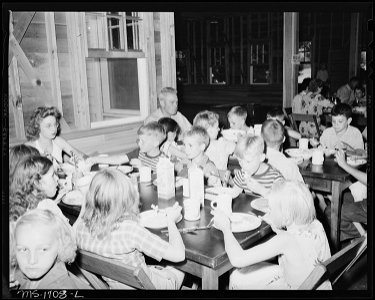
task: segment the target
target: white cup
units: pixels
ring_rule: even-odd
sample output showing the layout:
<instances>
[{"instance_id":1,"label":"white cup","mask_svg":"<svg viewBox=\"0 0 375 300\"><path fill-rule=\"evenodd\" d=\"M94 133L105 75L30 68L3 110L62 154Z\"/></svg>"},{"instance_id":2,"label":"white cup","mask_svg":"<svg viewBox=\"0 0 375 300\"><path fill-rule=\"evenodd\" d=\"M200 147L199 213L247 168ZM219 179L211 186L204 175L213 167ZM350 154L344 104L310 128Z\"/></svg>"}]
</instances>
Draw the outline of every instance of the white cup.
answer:
<instances>
[{"instance_id":1,"label":"white cup","mask_svg":"<svg viewBox=\"0 0 375 300\"><path fill-rule=\"evenodd\" d=\"M228 194L220 194L222 195L218 195L216 199L212 201L211 202L211 208L214 209L219 209L223 211L226 215L231 216L232 212L232 196Z\"/></svg>"},{"instance_id":2,"label":"white cup","mask_svg":"<svg viewBox=\"0 0 375 300\"><path fill-rule=\"evenodd\" d=\"M299 149L302 150L306 150L308 149L308 145L309 141L307 138L302 138L300 139L299 140Z\"/></svg>"},{"instance_id":3,"label":"white cup","mask_svg":"<svg viewBox=\"0 0 375 300\"><path fill-rule=\"evenodd\" d=\"M312 158L312 164L317 165L322 165L324 161L324 155L323 150L319 150L317 149L313 151Z\"/></svg>"},{"instance_id":4,"label":"white cup","mask_svg":"<svg viewBox=\"0 0 375 300\"><path fill-rule=\"evenodd\" d=\"M140 178L140 182L150 182L151 180L151 168L144 166L143 166L139 168Z\"/></svg>"},{"instance_id":5,"label":"white cup","mask_svg":"<svg viewBox=\"0 0 375 300\"><path fill-rule=\"evenodd\" d=\"M188 220L189 221L195 221L200 219L200 201L195 200L190 198L188 198L183 201L184 215L184 219Z\"/></svg>"},{"instance_id":6,"label":"white cup","mask_svg":"<svg viewBox=\"0 0 375 300\"><path fill-rule=\"evenodd\" d=\"M185 197L189 197L190 193L190 189L189 180L187 178L183 178L182 180L183 184L183 196Z\"/></svg>"},{"instance_id":7,"label":"white cup","mask_svg":"<svg viewBox=\"0 0 375 300\"><path fill-rule=\"evenodd\" d=\"M255 124L254 127L254 135L259 136L261 135L261 132L262 124Z\"/></svg>"}]
</instances>

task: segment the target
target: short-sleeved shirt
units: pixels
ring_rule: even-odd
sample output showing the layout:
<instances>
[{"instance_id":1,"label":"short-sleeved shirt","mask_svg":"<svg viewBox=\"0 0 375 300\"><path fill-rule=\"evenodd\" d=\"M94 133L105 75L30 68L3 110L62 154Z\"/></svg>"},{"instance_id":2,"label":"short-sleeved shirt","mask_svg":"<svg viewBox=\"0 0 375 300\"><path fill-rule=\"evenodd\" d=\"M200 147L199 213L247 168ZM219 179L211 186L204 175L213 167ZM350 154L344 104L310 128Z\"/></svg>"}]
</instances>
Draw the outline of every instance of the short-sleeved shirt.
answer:
<instances>
[{"instance_id":1,"label":"short-sleeved shirt","mask_svg":"<svg viewBox=\"0 0 375 300\"><path fill-rule=\"evenodd\" d=\"M184 115L177 111L177 113L176 114L171 116L167 115L164 115L160 108L159 108L151 114L145 119L144 124L145 124L149 123L153 121L157 121L162 118L165 117L169 117L176 121L180 127L181 128L181 132L183 133L189 130L192 126L191 124Z\"/></svg>"},{"instance_id":2,"label":"short-sleeved shirt","mask_svg":"<svg viewBox=\"0 0 375 300\"><path fill-rule=\"evenodd\" d=\"M286 180L294 180L302 182L304 182L304 181L297 165L293 160L289 159L281 152L274 149L268 147L267 150L266 156L268 161L267 161L270 165L281 173Z\"/></svg>"},{"instance_id":3,"label":"short-sleeved shirt","mask_svg":"<svg viewBox=\"0 0 375 300\"><path fill-rule=\"evenodd\" d=\"M259 174L254 174L250 177L255 180L265 188L269 190L272 188L273 183L279 180L283 180L283 177L279 171L278 171L270 165L266 163L267 167L265 171ZM245 173L242 169L241 171L237 172L234 178L234 184L242 189L248 194L252 194L252 191L248 188L245 177Z\"/></svg>"},{"instance_id":4,"label":"short-sleeved shirt","mask_svg":"<svg viewBox=\"0 0 375 300\"><path fill-rule=\"evenodd\" d=\"M351 146L352 148L357 149L364 149L364 144L362 135L359 129L350 125L349 125L345 133L340 136L337 135L333 127L330 127L324 130L320 139L320 141L321 145L325 148L331 149L335 149L335 146L340 142L344 142Z\"/></svg>"},{"instance_id":5,"label":"short-sleeved shirt","mask_svg":"<svg viewBox=\"0 0 375 300\"><path fill-rule=\"evenodd\" d=\"M211 140L209 145L205 152L208 157L215 165L219 170L227 170L228 158L231 154L233 154L236 144L221 137L222 138L220 138L216 140Z\"/></svg>"},{"instance_id":6,"label":"short-sleeved shirt","mask_svg":"<svg viewBox=\"0 0 375 300\"><path fill-rule=\"evenodd\" d=\"M102 239L92 236L82 219L77 219L78 224L75 226L76 232L76 236L77 246L81 249L101 255L105 257L116 259L121 261L126 264L131 265L136 267L141 266L146 266L144 254L160 262L168 248L169 244L158 236L154 234L133 220L125 220L120 223L116 229L112 231Z\"/></svg>"},{"instance_id":7,"label":"short-sleeved shirt","mask_svg":"<svg viewBox=\"0 0 375 300\"><path fill-rule=\"evenodd\" d=\"M139 152L139 154L138 158L142 163L143 166L146 166L151 168L153 172L156 172L156 166L159 160L159 159L162 155L161 151L157 156L153 157L148 156L147 153L143 152Z\"/></svg>"}]
</instances>

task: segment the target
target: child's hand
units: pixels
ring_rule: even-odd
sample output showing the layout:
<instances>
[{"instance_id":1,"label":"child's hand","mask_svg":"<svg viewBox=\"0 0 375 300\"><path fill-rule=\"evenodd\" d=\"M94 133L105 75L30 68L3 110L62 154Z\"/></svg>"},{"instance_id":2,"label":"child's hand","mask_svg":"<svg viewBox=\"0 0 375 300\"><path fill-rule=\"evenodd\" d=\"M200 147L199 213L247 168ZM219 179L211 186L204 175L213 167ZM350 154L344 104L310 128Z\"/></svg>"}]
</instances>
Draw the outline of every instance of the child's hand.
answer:
<instances>
[{"instance_id":1,"label":"child's hand","mask_svg":"<svg viewBox=\"0 0 375 300\"><path fill-rule=\"evenodd\" d=\"M211 210L211 213L214 217L214 224L216 228L222 231L231 230L230 227L230 220L228 216L222 211L219 209L214 209L216 210Z\"/></svg>"},{"instance_id":2,"label":"child's hand","mask_svg":"<svg viewBox=\"0 0 375 300\"><path fill-rule=\"evenodd\" d=\"M335 158L337 162L340 167L346 166L347 164L344 151L342 150L338 150L335 155Z\"/></svg>"},{"instance_id":3,"label":"child's hand","mask_svg":"<svg viewBox=\"0 0 375 300\"><path fill-rule=\"evenodd\" d=\"M178 205L177 201L174 206L166 208L166 213L168 222L172 222L175 223L181 215L181 213L182 207Z\"/></svg>"},{"instance_id":4,"label":"child's hand","mask_svg":"<svg viewBox=\"0 0 375 300\"><path fill-rule=\"evenodd\" d=\"M255 180L253 178L249 177L245 177L247 185L248 188L253 192L260 195L264 196L266 193L267 192L263 186Z\"/></svg>"}]
</instances>

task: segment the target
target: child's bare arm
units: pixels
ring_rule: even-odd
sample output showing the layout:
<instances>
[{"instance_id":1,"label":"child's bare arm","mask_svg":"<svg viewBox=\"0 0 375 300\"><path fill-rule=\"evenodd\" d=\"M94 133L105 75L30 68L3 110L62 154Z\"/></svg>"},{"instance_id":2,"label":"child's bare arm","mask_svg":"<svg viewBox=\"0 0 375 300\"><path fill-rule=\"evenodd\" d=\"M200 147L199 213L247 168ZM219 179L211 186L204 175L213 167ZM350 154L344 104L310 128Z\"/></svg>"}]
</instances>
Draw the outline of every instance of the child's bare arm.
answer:
<instances>
[{"instance_id":1,"label":"child's bare arm","mask_svg":"<svg viewBox=\"0 0 375 300\"><path fill-rule=\"evenodd\" d=\"M285 128L286 128L288 136L294 139L299 140L301 138L301 134L298 132L289 127L286 126Z\"/></svg>"},{"instance_id":2,"label":"child's bare arm","mask_svg":"<svg viewBox=\"0 0 375 300\"><path fill-rule=\"evenodd\" d=\"M185 159L187 158L186 153L173 145L170 145L169 148L170 154L176 156L176 157L181 159Z\"/></svg>"},{"instance_id":3,"label":"child's bare arm","mask_svg":"<svg viewBox=\"0 0 375 300\"><path fill-rule=\"evenodd\" d=\"M172 262L179 262L185 260L185 246L182 239L181 235L177 228L175 221L180 216L181 212L181 207L175 208L176 207L171 207L166 209L168 226L169 242L169 246L163 257L163 258Z\"/></svg>"}]
</instances>

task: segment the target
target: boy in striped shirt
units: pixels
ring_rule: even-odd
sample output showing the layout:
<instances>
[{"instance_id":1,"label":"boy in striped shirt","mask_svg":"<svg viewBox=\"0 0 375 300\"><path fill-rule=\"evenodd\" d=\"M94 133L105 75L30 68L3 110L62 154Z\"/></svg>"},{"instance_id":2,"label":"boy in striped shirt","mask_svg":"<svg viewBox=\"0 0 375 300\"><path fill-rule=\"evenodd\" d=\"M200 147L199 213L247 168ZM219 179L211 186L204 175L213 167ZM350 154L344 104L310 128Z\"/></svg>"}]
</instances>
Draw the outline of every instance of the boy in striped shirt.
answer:
<instances>
[{"instance_id":1,"label":"boy in striped shirt","mask_svg":"<svg viewBox=\"0 0 375 300\"><path fill-rule=\"evenodd\" d=\"M283 179L283 177L280 172L275 169L269 164L264 162L265 158L264 148L264 139L260 136L255 136L248 134L239 139L234 152L239 161L241 168L240 172L237 172L234 178L234 193L237 197L243 190L249 194L258 194L264 197L269 193L274 182Z\"/></svg>"},{"instance_id":2,"label":"boy in striped shirt","mask_svg":"<svg viewBox=\"0 0 375 300\"><path fill-rule=\"evenodd\" d=\"M162 125L155 121L156 122L151 122L141 126L137 131L138 137L137 142L139 146L139 153L138 158L141 162L143 166L146 166L151 168L153 172L156 172L156 166L162 153L161 154L160 147L161 143L165 140L166 136L164 128Z\"/></svg>"}]
</instances>

